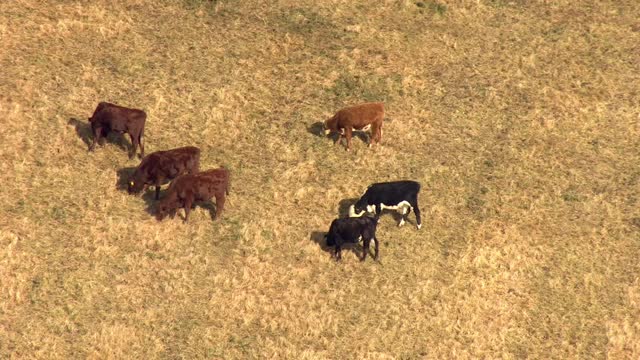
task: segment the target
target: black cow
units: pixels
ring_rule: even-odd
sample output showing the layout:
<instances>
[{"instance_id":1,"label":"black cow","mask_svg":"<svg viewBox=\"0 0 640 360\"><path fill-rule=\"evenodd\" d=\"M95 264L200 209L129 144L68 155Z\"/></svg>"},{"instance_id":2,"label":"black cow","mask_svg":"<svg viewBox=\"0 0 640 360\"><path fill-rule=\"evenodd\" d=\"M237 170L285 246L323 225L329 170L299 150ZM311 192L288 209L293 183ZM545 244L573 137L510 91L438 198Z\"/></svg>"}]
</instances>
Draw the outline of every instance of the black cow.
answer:
<instances>
[{"instance_id":1,"label":"black cow","mask_svg":"<svg viewBox=\"0 0 640 360\"><path fill-rule=\"evenodd\" d=\"M101 137L106 137L110 131L121 133L129 133L133 147L129 153L129 158L134 158L138 144L141 151L140 158L144 157L144 145L143 141L144 129L147 114L141 110L128 108L105 102L100 102L96 108L92 116L88 120L91 125L94 138L92 143L89 148L89 151L94 151L96 143L102 144Z\"/></svg>"},{"instance_id":2,"label":"black cow","mask_svg":"<svg viewBox=\"0 0 640 360\"><path fill-rule=\"evenodd\" d=\"M335 246L335 254L336 260L341 260L341 249L343 245L350 243L357 243L362 239L364 243L362 256L360 260L364 261L368 252L371 239L375 241L375 251L374 260L378 258L379 250L379 242L375 235L377 224L377 220L373 218L365 216L356 218L339 218L332 221L329 231L325 236L327 246Z\"/></svg>"},{"instance_id":3,"label":"black cow","mask_svg":"<svg viewBox=\"0 0 640 360\"><path fill-rule=\"evenodd\" d=\"M158 151L150 154L143 158L140 164L129 179L128 190L129 194L136 194L141 192L149 185L154 185L156 193L155 200L159 199L160 189L162 184L183 174L193 174L197 173L199 169L200 149L193 146L189 146L163 151Z\"/></svg>"},{"instance_id":4,"label":"black cow","mask_svg":"<svg viewBox=\"0 0 640 360\"><path fill-rule=\"evenodd\" d=\"M383 209L393 209L401 211L402 218L398 226L402 226L408 214L413 210L415 211L417 229L421 229L421 218L418 203L418 195L421 186L418 182L407 180L393 182L377 183L370 185L358 201L349 208L349 216L354 217L362 216L365 212L374 213L377 220L380 216Z\"/></svg>"}]
</instances>

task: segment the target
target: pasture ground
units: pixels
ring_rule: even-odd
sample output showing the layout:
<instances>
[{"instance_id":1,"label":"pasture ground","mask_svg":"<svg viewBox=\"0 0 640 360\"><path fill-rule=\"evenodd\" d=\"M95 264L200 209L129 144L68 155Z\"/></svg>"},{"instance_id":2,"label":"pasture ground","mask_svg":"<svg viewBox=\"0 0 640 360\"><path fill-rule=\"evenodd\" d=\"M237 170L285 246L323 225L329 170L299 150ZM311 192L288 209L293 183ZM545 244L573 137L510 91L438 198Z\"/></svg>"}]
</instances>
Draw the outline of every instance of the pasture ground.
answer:
<instances>
[{"instance_id":1,"label":"pasture ground","mask_svg":"<svg viewBox=\"0 0 640 360\"><path fill-rule=\"evenodd\" d=\"M407 0L155 1L138 0L58 1L13 0L0 4L0 358L225 358L356 359L589 358L636 359L640 357L640 5L637 1ZM202 169L225 164L232 172L232 187L221 222L211 222L212 206L198 207L187 225L176 219L158 223L152 216L151 194L134 198L122 190L126 176L139 160L129 160L117 135L94 153L87 153L88 129L86 120L100 100L147 110L146 152L193 144L203 149ZM393 214L384 216L379 227L381 261L358 262L354 253L346 250L338 265L320 245L331 220L371 183L403 178L420 180L424 228L396 227ZM387 114L382 147L370 149L357 138L350 154L317 133L317 124L345 105L374 100L386 102Z\"/></svg>"}]
</instances>

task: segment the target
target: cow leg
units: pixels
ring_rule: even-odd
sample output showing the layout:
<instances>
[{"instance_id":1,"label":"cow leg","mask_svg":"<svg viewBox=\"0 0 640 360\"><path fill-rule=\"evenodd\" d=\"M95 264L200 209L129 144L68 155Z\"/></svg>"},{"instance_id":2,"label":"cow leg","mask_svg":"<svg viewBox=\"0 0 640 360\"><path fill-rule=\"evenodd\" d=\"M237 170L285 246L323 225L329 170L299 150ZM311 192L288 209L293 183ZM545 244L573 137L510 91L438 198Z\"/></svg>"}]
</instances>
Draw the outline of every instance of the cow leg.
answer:
<instances>
[{"instance_id":1,"label":"cow leg","mask_svg":"<svg viewBox=\"0 0 640 360\"><path fill-rule=\"evenodd\" d=\"M100 134L101 136L98 142L98 146L99 144L102 148L106 142L106 139L108 135L109 131L107 128L103 127L102 129L101 127Z\"/></svg>"},{"instance_id":2,"label":"cow leg","mask_svg":"<svg viewBox=\"0 0 640 360\"><path fill-rule=\"evenodd\" d=\"M365 261L367 254L369 251L370 241L371 239L367 237L363 239L363 253L361 258L360 261Z\"/></svg>"},{"instance_id":3,"label":"cow leg","mask_svg":"<svg viewBox=\"0 0 640 360\"><path fill-rule=\"evenodd\" d=\"M100 127L92 127L93 133L93 141L89 148L89 151L94 151L95 149L96 143L99 143L101 138L102 132L102 128Z\"/></svg>"},{"instance_id":4,"label":"cow leg","mask_svg":"<svg viewBox=\"0 0 640 360\"><path fill-rule=\"evenodd\" d=\"M137 152L138 139L137 137L130 133L130 137L132 144L132 148L130 152L129 153L129 158L131 159L135 156L136 150Z\"/></svg>"},{"instance_id":5,"label":"cow leg","mask_svg":"<svg viewBox=\"0 0 640 360\"><path fill-rule=\"evenodd\" d=\"M374 123L371 127L371 133L369 139L369 148L371 148L373 146L377 139L378 127L378 125Z\"/></svg>"},{"instance_id":6,"label":"cow leg","mask_svg":"<svg viewBox=\"0 0 640 360\"><path fill-rule=\"evenodd\" d=\"M338 131L338 137L336 141L334 142L334 146L340 144L341 142L342 136L342 132Z\"/></svg>"},{"instance_id":7,"label":"cow leg","mask_svg":"<svg viewBox=\"0 0 640 360\"><path fill-rule=\"evenodd\" d=\"M408 215L409 215L411 211L411 207L407 206L409 207L403 207L402 212L402 217L400 222L398 225L399 227L403 226L406 220L408 220Z\"/></svg>"},{"instance_id":8,"label":"cow leg","mask_svg":"<svg viewBox=\"0 0 640 360\"><path fill-rule=\"evenodd\" d=\"M221 214L223 210L225 201L225 198L223 194L219 194L221 195L216 196L216 212L214 216L214 220L215 220L220 217Z\"/></svg>"},{"instance_id":9,"label":"cow leg","mask_svg":"<svg viewBox=\"0 0 640 360\"><path fill-rule=\"evenodd\" d=\"M144 149L143 132L141 132L138 137L138 142L140 146L141 153L140 154L140 158L143 158L144 156Z\"/></svg>"},{"instance_id":10,"label":"cow leg","mask_svg":"<svg viewBox=\"0 0 640 360\"><path fill-rule=\"evenodd\" d=\"M374 235L373 239L375 242L375 249L374 260L376 260L378 259L379 251L379 240Z\"/></svg>"},{"instance_id":11,"label":"cow leg","mask_svg":"<svg viewBox=\"0 0 640 360\"><path fill-rule=\"evenodd\" d=\"M380 218L382 210L380 204L375 204L374 207L375 214L374 218L375 218L377 223L381 222L380 221Z\"/></svg>"},{"instance_id":12,"label":"cow leg","mask_svg":"<svg viewBox=\"0 0 640 360\"><path fill-rule=\"evenodd\" d=\"M411 203L411 207L412 205L416 218L416 225L418 230L420 229L422 225L421 222L421 218L420 211L418 206L417 197L416 198L415 197Z\"/></svg>"},{"instance_id":13,"label":"cow leg","mask_svg":"<svg viewBox=\"0 0 640 360\"><path fill-rule=\"evenodd\" d=\"M193 199L192 197L187 195L187 196L184 202L185 219L184 220L185 224L188 220L189 214L190 214L191 208L193 204Z\"/></svg>"},{"instance_id":14,"label":"cow leg","mask_svg":"<svg viewBox=\"0 0 640 360\"><path fill-rule=\"evenodd\" d=\"M156 182L155 187L155 199L157 200L159 199L161 186L160 186L159 182Z\"/></svg>"},{"instance_id":15,"label":"cow leg","mask_svg":"<svg viewBox=\"0 0 640 360\"><path fill-rule=\"evenodd\" d=\"M346 127L345 130L345 136L347 143L346 151L350 151L351 144L352 140L352 128L350 127Z\"/></svg>"},{"instance_id":16,"label":"cow leg","mask_svg":"<svg viewBox=\"0 0 640 360\"><path fill-rule=\"evenodd\" d=\"M341 259L341 247L344 242L340 235L336 235L335 238L335 255L336 261L340 261Z\"/></svg>"}]
</instances>

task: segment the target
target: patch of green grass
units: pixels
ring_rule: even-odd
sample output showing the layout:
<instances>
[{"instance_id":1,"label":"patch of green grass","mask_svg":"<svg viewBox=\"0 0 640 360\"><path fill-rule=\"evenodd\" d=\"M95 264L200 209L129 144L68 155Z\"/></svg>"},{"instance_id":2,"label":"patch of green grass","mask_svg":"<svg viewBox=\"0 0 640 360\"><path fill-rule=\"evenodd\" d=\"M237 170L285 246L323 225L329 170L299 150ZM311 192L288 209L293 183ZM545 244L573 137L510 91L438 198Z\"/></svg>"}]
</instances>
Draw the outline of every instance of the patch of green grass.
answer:
<instances>
[{"instance_id":1,"label":"patch of green grass","mask_svg":"<svg viewBox=\"0 0 640 360\"><path fill-rule=\"evenodd\" d=\"M391 101L396 98L404 96L404 91L402 87L400 75L396 74L388 77L373 75L353 75L349 73L343 73L336 81L334 85L328 90L336 99L346 99L353 98L368 102L379 101Z\"/></svg>"},{"instance_id":2,"label":"patch of green grass","mask_svg":"<svg viewBox=\"0 0 640 360\"><path fill-rule=\"evenodd\" d=\"M430 1L418 1L414 4L420 9L420 12L424 12L424 8L429 10L431 14L436 14L442 16L446 13L447 9L447 5L436 2Z\"/></svg>"},{"instance_id":3,"label":"patch of green grass","mask_svg":"<svg viewBox=\"0 0 640 360\"><path fill-rule=\"evenodd\" d=\"M279 21L286 31L300 35L323 34L325 35L333 31L336 27L334 23L314 9L310 8L299 7L283 10L279 14Z\"/></svg>"},{"instance_id":4,"label":"patch of green grass","mask_svg":"<svg viewBox=\"0 0 640 360\"><path fill-rule=\"evenodd\" d=\"M210 8L213 7L220 2L222 1L220 0L182 0L184 5L186 9L191 10L196 9L200 7Z\"/></svg>"}]
</instances>

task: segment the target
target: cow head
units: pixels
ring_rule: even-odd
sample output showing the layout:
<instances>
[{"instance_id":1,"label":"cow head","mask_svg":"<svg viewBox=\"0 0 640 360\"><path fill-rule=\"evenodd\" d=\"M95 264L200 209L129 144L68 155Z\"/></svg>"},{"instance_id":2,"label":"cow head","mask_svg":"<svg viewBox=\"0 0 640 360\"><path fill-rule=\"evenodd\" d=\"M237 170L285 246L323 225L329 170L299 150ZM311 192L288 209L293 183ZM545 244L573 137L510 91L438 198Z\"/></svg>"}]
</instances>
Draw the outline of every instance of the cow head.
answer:
<instances>
[{"instance_id":1,"label":"cow head","mask_svg":"<svg viewBox=\"0 0 640 360\"><path fill-rule=\"evenodd\" d=\"M323 122L323 130L325 135L329 135L331 133L331 129L328 126L329 119Z\"/></svg>"},{"instance_id":2,"label":"cow head","mask_svg":"<svg viewBox=\"0 0 640 360\"><path fill-rule=\"evenodd\" d=\"M144 189L146 184L140 176L137 176L137 173L133 173L135 174L129 178L128 183L128 193L131 194L137 194L141 193Z\"/></svg>"},{"instance_id":3,"label":"cow head","mask_svg":"<svg viewBox=\"0 0 640 360\"><path fill-rule=\"evenodd\" d=\"M335 240L333 236L327 236L329 235L328 233L324 235L324 237L326 241L326 245L329 246L334 246L336 245Z\"/></svg>"}]
</instances>

